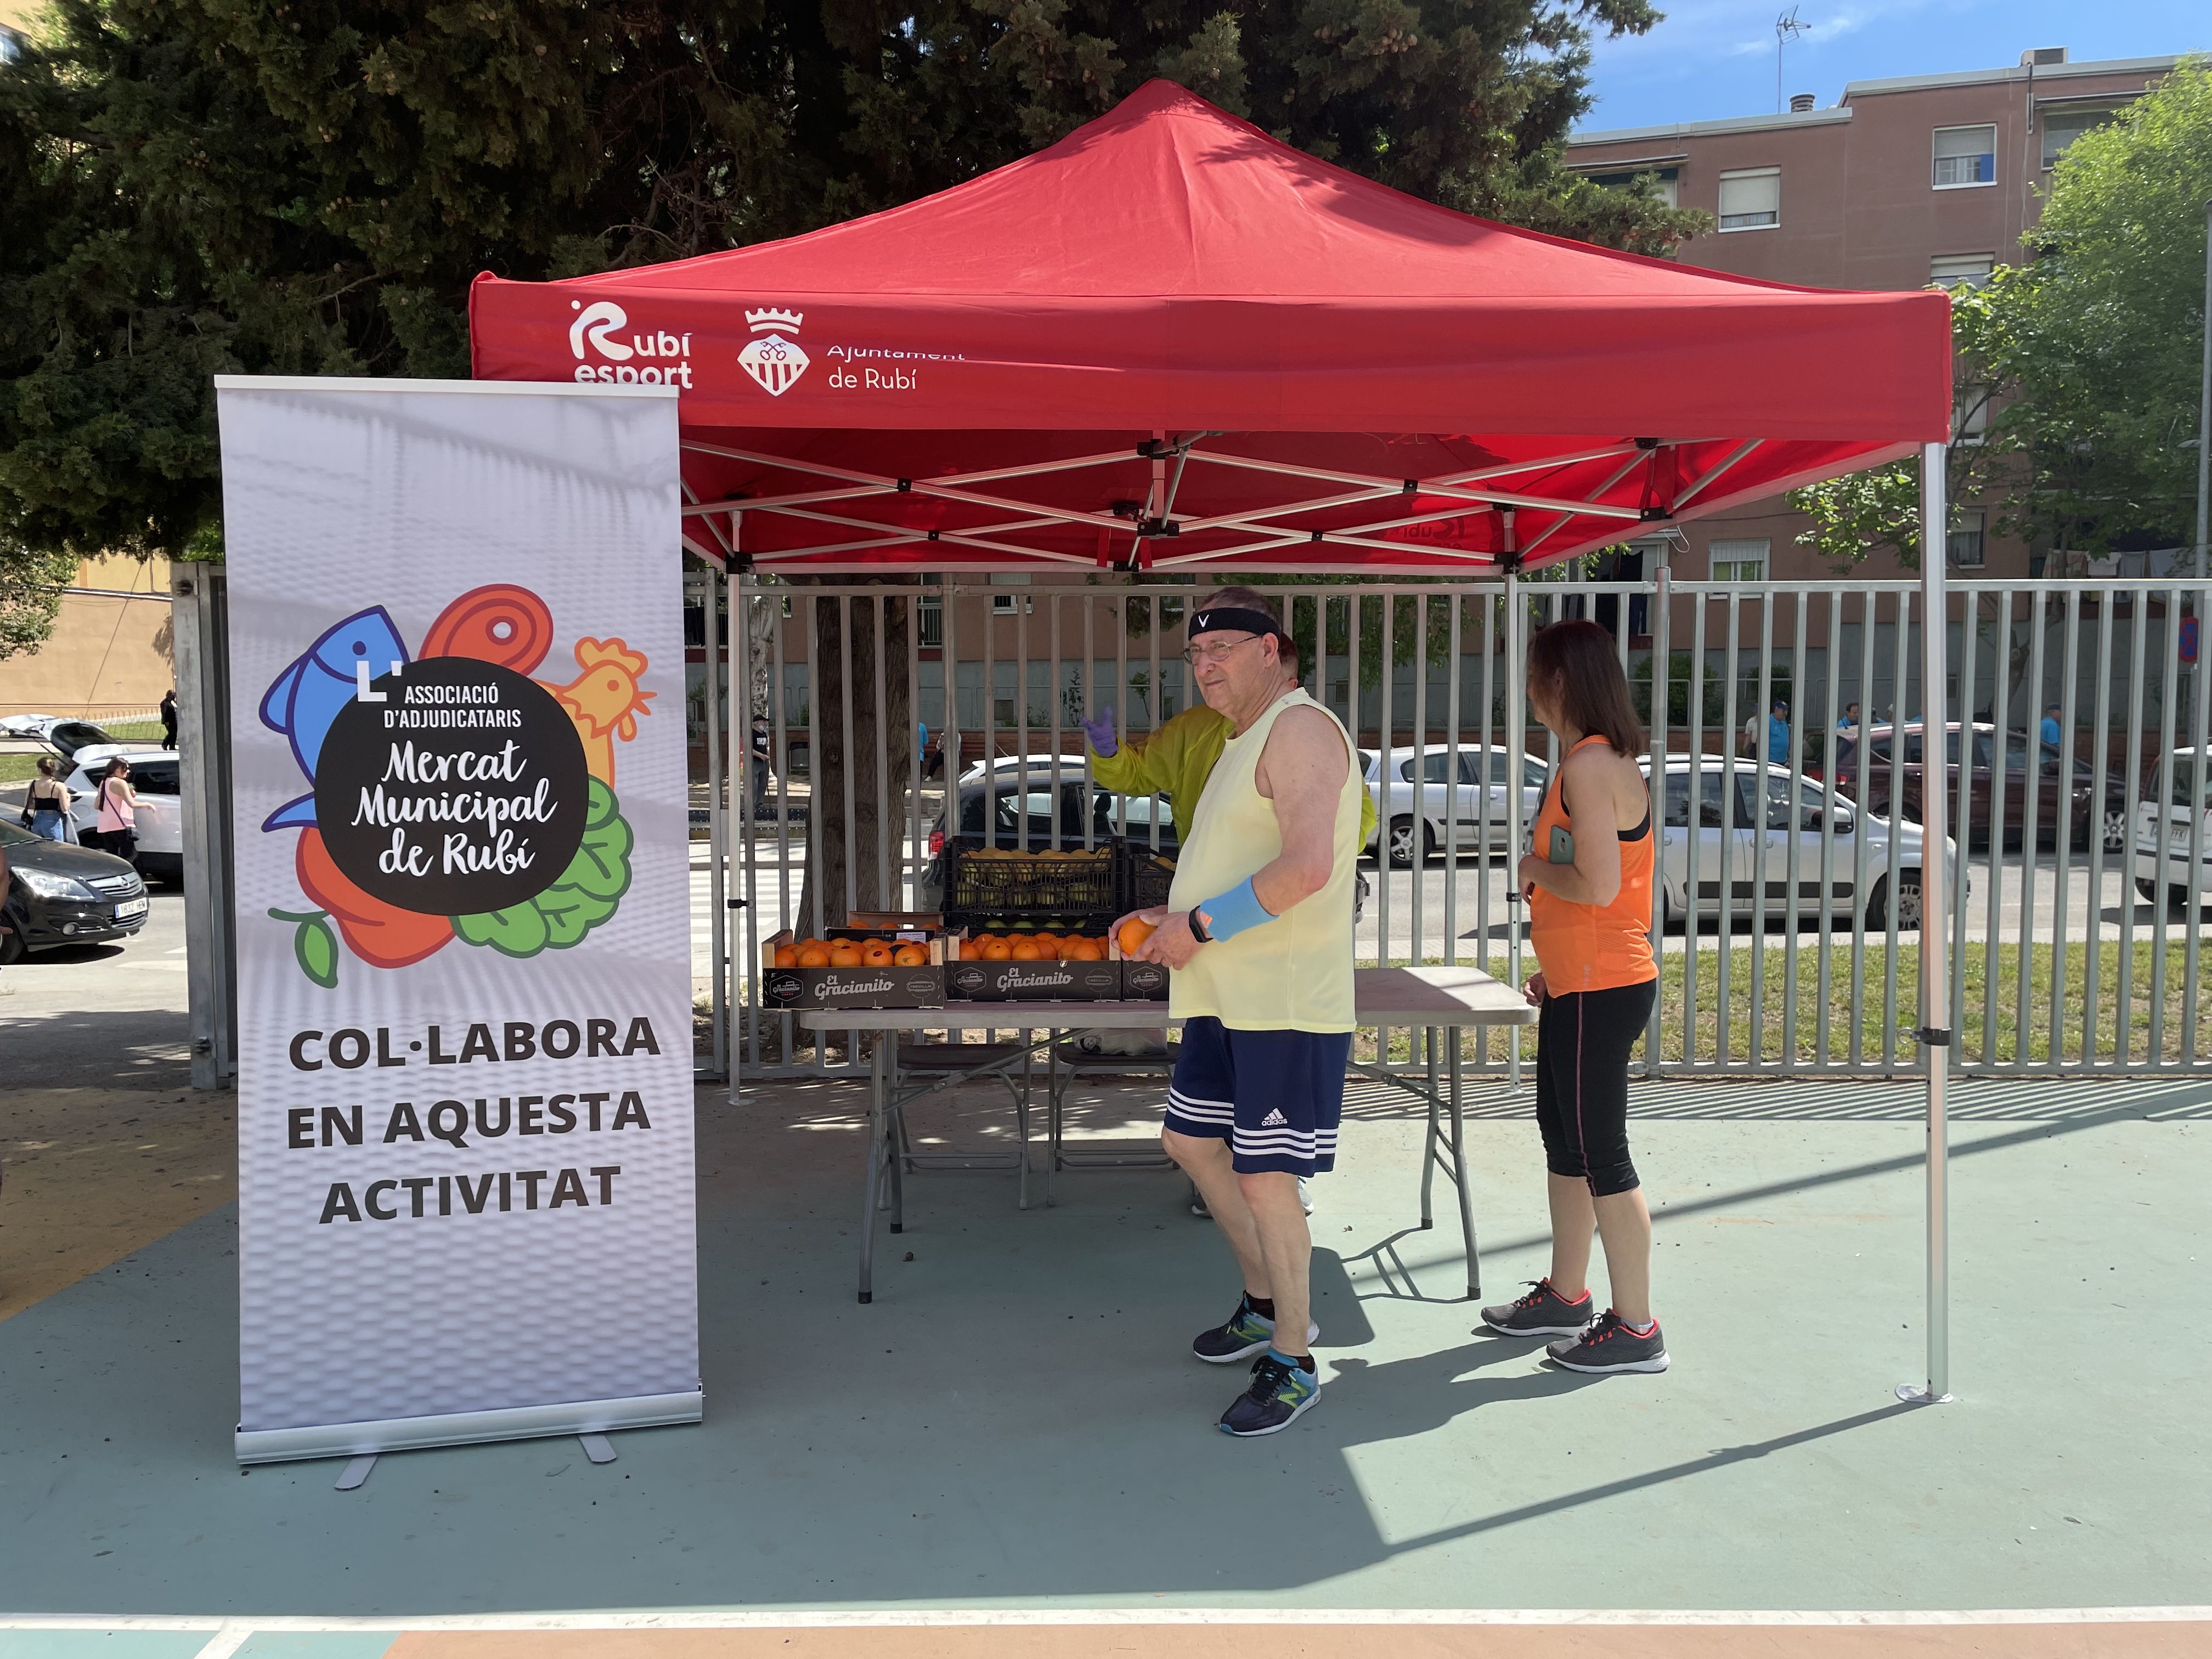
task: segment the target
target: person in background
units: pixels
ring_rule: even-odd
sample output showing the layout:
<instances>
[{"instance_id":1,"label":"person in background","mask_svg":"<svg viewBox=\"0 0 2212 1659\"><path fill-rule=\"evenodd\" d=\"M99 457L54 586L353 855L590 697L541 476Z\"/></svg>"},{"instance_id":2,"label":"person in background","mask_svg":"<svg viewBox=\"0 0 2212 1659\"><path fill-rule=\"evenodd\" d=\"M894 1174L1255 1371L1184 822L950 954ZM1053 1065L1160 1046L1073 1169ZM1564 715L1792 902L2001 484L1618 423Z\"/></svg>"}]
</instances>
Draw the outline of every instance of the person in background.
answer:
<instances>
[{"instance_id":1,"label":"person in background","mask_svg":"<svg viewBox=\"0 0 2212 1659\"><path fill-rule=\"evenodd\" d=\"M58 781L56 758L47 755L37 760L37 773L28 787L23 813L23 823L34 835L66 845L70 840L68 815L72 803L72 793Z\"/></svg>"},{"instance_id":2,"label":"person in background","mask_svg":"<svg viewBox=\"0 0 2212 1659\"><path fill-rule=\"evenodd\" d=\"M140 801L128 781L131 769L127 762L119 757L111 759L103 771L96 795L98 809L94 830L97 846L102 850L134 863L137 850L136 813Z\"/></svg>"},{"instance_id":3,"label":"person in background","mask_svg":"<svg viewBox=\"0 0 2212 1659\"><path fill-rule=\"evenodd\" d=\"M1863 719L1860 703L1855 701L1846 704L1842 716L1836 723L1832 771L1838 779L1848 777L1854 768L1863 732Z\"/></svg>"},{"instance_id":4,"label":"person in background","mask_svg":"<svg viewBox=\"0 0 2212 1659\"><path fill-rule=\"evenodd\" d=\"M177 745L179 732L179 719L175 690L172 688L165 692L159 706L159 716L163 730L163 748L173 750Z\"/></svg>"},{"instance_id":5,"label":"person in background","mask_svg":"<svg viewBox=\"0 0 2212 1659\"><path fill-rule=\"evenodd\" d=\"M2063 732L2060 719L2060 705L2055 702L2045 706L2040 724L2039 738L2045 770L2052 769L2062 751Z\"/></svg>"},{"instance_id":6,"label":"person in background","mask_svg":"<svg viewBox=\"0 0 2212 1659\"><path fill-rule=\"evenodd\" d=\"M750 799L752 816L757 819L767 801L771 778L769 763L772 757L771 728L767 717L756 714L750 720L748 747L750 781Z\"/></svg>"},{"instance_id":7,"label":"person in background","mask_svg":"<svg viewBox=\"0 0 2212 1659\"><path fill-rule=\"evenodd\" d=\"M1790 720L1790 705L1785 699L1777 698L1771 704L1767 722L1766 758L1771 763L1787 765L1790 760L1791 729Z\"/></svg>"},{"instance_id":8,"label":"person in background","mask_svg":"<svg viewBox=\"0 0 2212 1659\"><path fill-rule=\"evenodd\" d=\"M1534 825L1533 851L1521 860L1518 875L1530 902L1531 940L1539 965L1524 992L1540 1011L1535 1111L1547 1161L1553 1244L1549 1274L1515 1303L1483 1308L1483 1323L1504 1335L1560 1336L1547 1351L1565 1369L1595 1373L1664 1371L1669 1358L1650 1302L1651 1222L1627 1142L1628 1060L1654 1007L1658 975L1650 938L1654 841L1648 785L1636 762L1647 745L1607 632L1589 621L1558 623L1535 634L1528 649L1528 705L1564 749ZM1587 1283L1593 1228L1603 1242L1613 1305L1598 1316Z\"/></svg>"}]
</instances>

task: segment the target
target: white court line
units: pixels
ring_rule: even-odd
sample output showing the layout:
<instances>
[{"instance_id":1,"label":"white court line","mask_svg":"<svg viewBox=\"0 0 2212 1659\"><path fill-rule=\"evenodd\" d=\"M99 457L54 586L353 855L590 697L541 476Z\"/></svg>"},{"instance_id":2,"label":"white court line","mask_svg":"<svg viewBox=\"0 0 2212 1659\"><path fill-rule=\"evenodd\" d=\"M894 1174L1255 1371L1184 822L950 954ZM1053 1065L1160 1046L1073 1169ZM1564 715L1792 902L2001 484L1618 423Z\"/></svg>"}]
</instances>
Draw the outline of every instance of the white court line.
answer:
<instances>
[{"instance_id":1,"label":"white court line","mask_svg":"<svg viewBox=\"0 0 2212 1659\"><path fill-rule=\"evenodd\" d=\"M1752 1610L1340 1609L1105 1607L1089 1609L997 1608L884 1610L666 1610L337 1618L76 1614L0 1616L0 1630L210 1631L215 1634L200 1659L222 1659L256 1631L307 1633L680 1629L770 1629L1176 1626L1207 1624L1305 1626L1532 1626L1828 1628L2212 1622L2212 1605L1960 1610Z\"/></svg>"}]
</instances>

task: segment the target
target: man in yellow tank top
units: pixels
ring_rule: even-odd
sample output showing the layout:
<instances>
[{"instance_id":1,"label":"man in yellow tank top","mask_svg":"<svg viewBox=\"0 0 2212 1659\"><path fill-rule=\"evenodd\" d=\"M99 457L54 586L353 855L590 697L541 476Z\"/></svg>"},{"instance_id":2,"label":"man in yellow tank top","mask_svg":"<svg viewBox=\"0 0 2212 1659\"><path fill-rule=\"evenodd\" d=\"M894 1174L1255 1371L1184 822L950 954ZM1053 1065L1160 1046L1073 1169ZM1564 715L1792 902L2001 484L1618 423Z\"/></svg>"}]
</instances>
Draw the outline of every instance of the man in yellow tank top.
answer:
<instances>
[{"instance_id":1,"label":"man in yellow tank top","mask_svg":"<svg viewBox=\"0 0 2212 1659\"><path fill-rule=\"evenodd\" d=\"M1363 789L1348 736L1332 714L1284 678L1280 652L1286 635L1273 603L1248 587L1216 592L1191 617L1186 656L1200 695L1231 726L1182 847L1168 907L1139 914L1156 929L1136 954L1171 967L1170 1012L1185 1024L1163 1133L1164 1147L1197 1187L1243 1272L1244 1295L1231 1318L1193 1341L1195 1357L1218 1364L1254 1358L1252 1383L1224 1412L1218 1426L1237 1437L1275 1433L1315 1404L1322 1384L1310 1350L1310 1237L1297 1180L1332 1168L1353 1027L1352 922Z\"/></svg>"}]
</instances>

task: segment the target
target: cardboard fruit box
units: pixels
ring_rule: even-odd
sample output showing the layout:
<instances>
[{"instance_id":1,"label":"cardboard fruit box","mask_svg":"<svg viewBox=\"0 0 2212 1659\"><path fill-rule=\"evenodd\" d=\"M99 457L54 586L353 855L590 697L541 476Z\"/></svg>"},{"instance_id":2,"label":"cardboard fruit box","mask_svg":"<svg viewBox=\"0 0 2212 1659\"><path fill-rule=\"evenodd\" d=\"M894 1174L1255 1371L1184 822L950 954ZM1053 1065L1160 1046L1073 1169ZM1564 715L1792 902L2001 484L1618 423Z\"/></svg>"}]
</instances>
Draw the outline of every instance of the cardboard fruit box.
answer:
<instances>
[{"instance_id":1,"label":"cardboard fruit box","mask_svg":"<svg viewBox=\"0 0 2212 1659\"><path fill-rule=\"evenodd\" d=\"M953 1001L1106 1001L1120 1000L1121 978L1120 964L1102 961L962 961L949 962L943 970L947 997Z\"/></svg>"},{"instance_id":2,"label":"cardboard fruit box","mask_svg":"<svg viewBox=\"0 0 2212 1659\"><path fill-rule=\"evenodd\" d=\"M932 1007L942 1005L945 999L945 941L942 934L925 937L921 929L831 929L824 937L828 941L883 939L895 945L918 945L929 956L926 963L846 966L775 967L776 951L796 943L790 930L781 931L762 944L762 1006L769 1010L787 1009Z\"/></svg>"}]
</instances>

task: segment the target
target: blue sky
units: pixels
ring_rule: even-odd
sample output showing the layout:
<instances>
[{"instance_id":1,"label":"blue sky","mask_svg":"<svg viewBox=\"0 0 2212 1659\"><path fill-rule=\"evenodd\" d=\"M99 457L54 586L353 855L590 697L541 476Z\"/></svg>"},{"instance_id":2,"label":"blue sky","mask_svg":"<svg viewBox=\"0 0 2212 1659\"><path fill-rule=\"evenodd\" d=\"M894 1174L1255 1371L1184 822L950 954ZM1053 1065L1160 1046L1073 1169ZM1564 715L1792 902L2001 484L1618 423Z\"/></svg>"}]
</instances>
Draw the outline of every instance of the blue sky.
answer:
<instances>
[{"instance_id":1,"label":"blue sky","mask_svg":"<svg viewBox=\"0 0 2212 1659\"><path fill-rule=\"evenodd\" d=\"M1813 92L1822 107L1836 102L1848 81L1996 67L2014 64L2027 47L2066 46L2075 61L2212 50L2212 7L2198 0L1799 0L1798 16L1809 28L1784 48L1784 93ZM1787 0L1657 0L1667 18L1645 37L1596 44L1593 79L1597 102L1582 125L1586 131L1772 112L1776 103L1775 18L1789 8Z\"/></svg>"}]
</instances>

